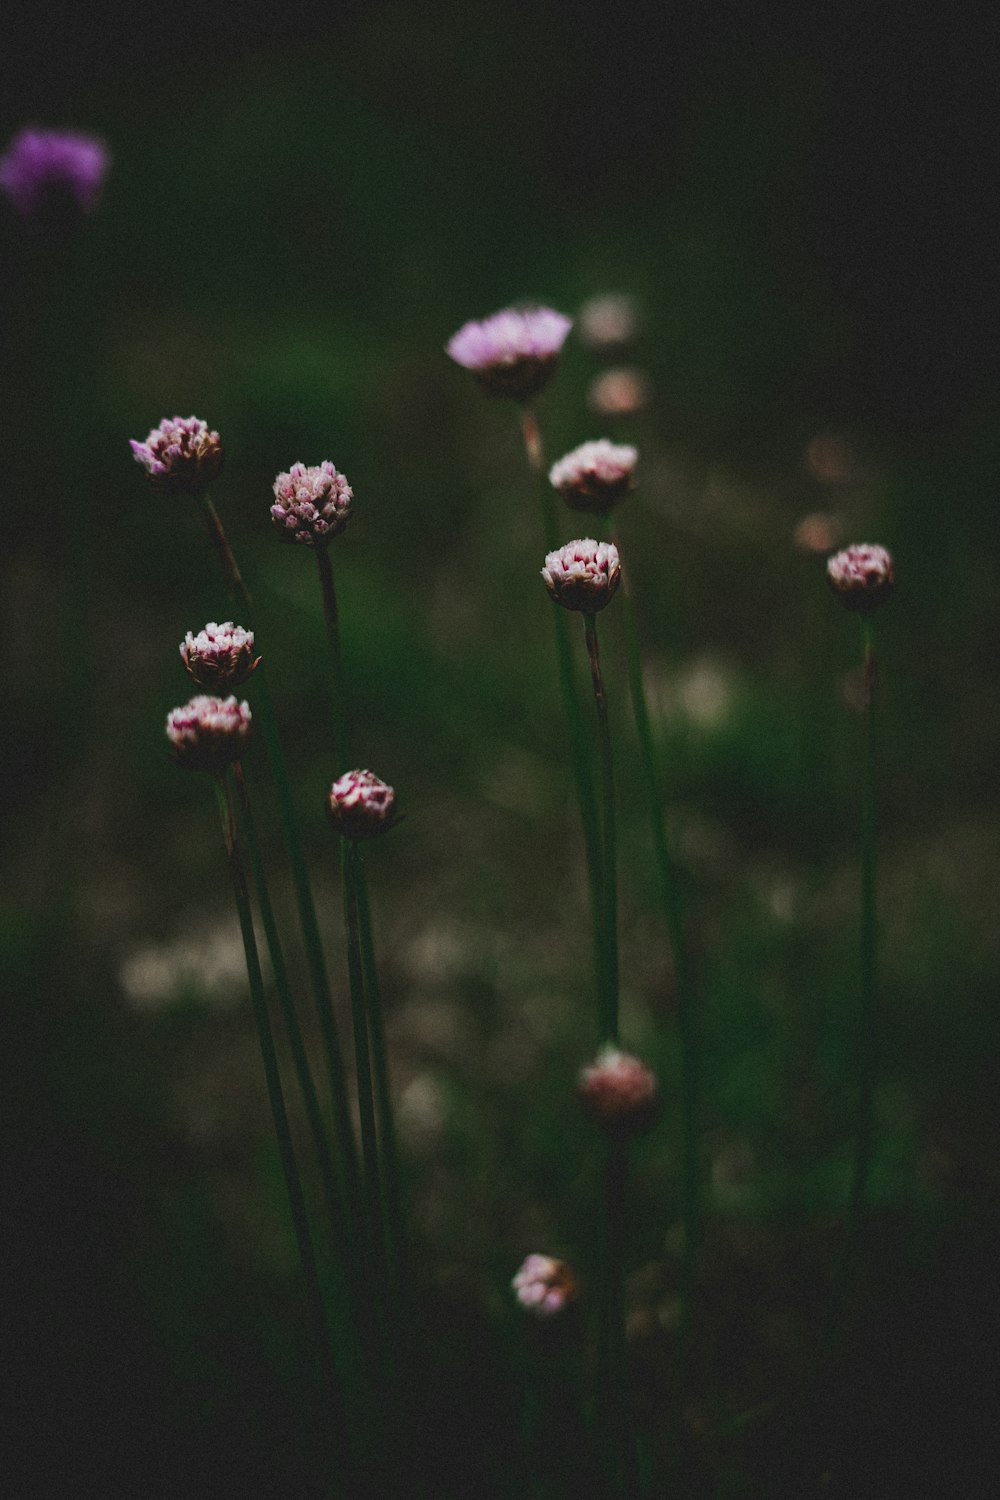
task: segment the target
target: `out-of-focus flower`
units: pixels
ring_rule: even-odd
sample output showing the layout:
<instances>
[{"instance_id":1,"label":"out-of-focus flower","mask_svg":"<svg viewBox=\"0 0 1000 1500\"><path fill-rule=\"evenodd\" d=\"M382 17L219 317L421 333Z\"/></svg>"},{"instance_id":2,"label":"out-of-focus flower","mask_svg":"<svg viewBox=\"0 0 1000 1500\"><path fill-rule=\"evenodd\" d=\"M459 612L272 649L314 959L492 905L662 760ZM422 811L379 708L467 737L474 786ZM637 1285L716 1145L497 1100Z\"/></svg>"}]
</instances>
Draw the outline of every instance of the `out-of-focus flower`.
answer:
<instances>
[{"instance_id":1,"label":"out-of-focus flower","mask_svg":"<svg viewBox=\"0 0 1000 1500\"><path fill-rule=\"evenodd\" d=\"M589 298L579 312L579 328L582 339L591 349L600 350L627 343L635 338L639 323L639 305L634 297L621 293L610 293Z\"/></svg>"},{"instance_id":2,"label":"out-of-focus flower","mask_svg":"<svg viewBox=\"0 0 1000 1500\"><path fill-rule=\"evenodd\" d=\"M586 613L595 613L607 606L616 591L620 581L620 558L615 544L580 538L547 555L541 575L553 600L564 607Z\"/></svg>"},{"instance_id":3,"label":"out-of-focus flower","mask_svg":"<svg viewBox=\"0 0 1000 1500\"><path fill-rule=\"evenodd\" d=\"M849 441L837 433L827 432L817 434L807 443L803 457L806 469L814 479L824 484L839 485L850 483L857 476L857 462L855 453Z\"/></svg>"},{"instance_id":4,"label":"out-of-focus flower","mask_svg":"<svg viewBox=\"0 0 1000 1500\"><path fill-rule=\"evenodd\" d=\"M595 377L588 387L587 404L594 412L604 416L624 416L633 415L647 406L651 398L652 390L648 377L639 369L622 367L608 370Z\"/></svg>"},{"instance_id":5,"label":"out-of-focus flower","mask_svg":"<svg viewBox=\"0 0 1000 1500\"><path fill-rule=\"evenodd\" d=\"M282 539L313 547L325 545L345 528L351 513L353 492L347 480L327 459L317 466L306 466L301 463L294 463L289 471L280 473L274 483L275 504L271 506L270 516Z\"/></svg>"},{"instance_id":6,"label":"out-of-focus flower","mask_svg":"<svg viewBox=\"0 0 1000 1500\"><path fill-rule=\"evenodd\" d=\"M571 1268L566 1262L541 1254L531 1254L525 1260L511 1282L519 1303L529 1312L541 1318L549 1318L561 1313L579 1298L579 1289Z\"/></svg>"},{"instance_id":7,"label":"out-of-focus flower","mask_svg":"<svg viewBox=\"0 0 1000 1500\"><path fill-rule=\"evenodd\" d=\"M560 493L571 509L604 515L634 488L634 471L638 458L637 450L629 445L615 445L605 438L585 443L569 453L552 466L549 475L550 482Z\"/></svg>"},{"instance_id":8,"label":"out-of-focus flower","mask_svg":"<svg viewBox=\"0 0 1000 1500\"><path fill-rule=\"evenodd\" d=\"M469 321L452 337L445 349L455 362L472 371L489 393L526 401L537 395L548 383L555 371L562 346L572 324L571 319L549 308L511 308L499 312L481 322Z\"/></svg>"},{"instance_id":9,"label":"out-of-focus flower","mask_svg":"<svg viewBox=\"0 0 1000 1500\"><path fill-rule=\"evenodd\" d=\"M209 622L196 636L189 632L180 647L180 652L185 668L198 685L207 689L231 688L241 684L252 674L261 659L254 656L254 634L230 621L220 624Z\"/></svg>"},{"instance_id":10,"label":"out-of-focus flower","mask_svg":"<svg viewBox=\"0 0 1000 1500\"><path fill-rule=\"evenodd\" d=\"M172 494L185 493L196 496L203 493L219 473L223 462L223 450L218 432L210 430L205 422L194 416L186 418L176 417L163 419L158 426L150 431L144 443L131 439L130 444L134 457L146 470L150 483L155 489Z\"/></svg>"},{"instance_id":11,"label":"out-of-focus flower","mask_svg":"<svg viewBox=\"0 0 1000 1500\"><path fill-rule=\"evenodd\" d=\"M827 575L831 586L846 608L864 614L872 613L890 596L894 587L894 569L891 555L883 546L870 544L854 544L831 557L827 564Z\"/></svg>"},{"instance_id":12,"label":"out-of-focus flower","mask_svg":"<svg viewBox=\"0 0 1000 1500\"><path fill-rule=\"evenodd\" d=\"M0 186L7 194L18 213L28 219L44 210L61 194L70 196L82 212L89 212L97 205L109 163L108 152L101 141L88 135L47 129L27 128L14 138L0 162Z\"/></svg>"},{"instance_id":13,"label":"out-of-focus flower","mask_svg":"<svg viewBox=\"0 0 1000 1500\"><path fill-rule=\"evenodd\" d=\"M802 551L812 553L828 553L841 540L843 533L843 524L839 516L828 512L814 512L805 516L797 523L793 535L794 544Z\"/></svg>"},{"instance_id":14,"label":"out-of-focus flower","mask_svg":"<svg viewBox=\"0 0 1000 1500\"><path fill-rule=\"evenodd\" d=\"M626 1137L641 1133L654 1125L659 1111L659 1090L655 1074L637 1058L610 1045L601 1051L593 1064L582 1070L578 1083L578 1094L585 1112L608 1134Z\"/></svg>"},{"instance_id":15,"label":"out-of-focus flower","mask_svg":"<svg viewBox=\"0 0 1000 1500\"><path fill-rule=\"evenodd\" d=\"M328 811L332 821L346 838L353 840L370 839L389 829L398 818L394 789L369 770L357 769L343 774L331 787L328 797Z\"/></svg>"},{"instance_id":16,"label":"out-of-focus flower","mask_svg":"<svg viewBox=\"0 0 1000 1500\"><path fill-rule=\"evenodd\" d=\"M178 764L186 769L220 772L242 755L250 736L252 715L247 702L238 703L234 696L224 700L214 696L200 695L190 700L187 705L173 709L167 716L166 732Z\"/></svg>"}]
</instances>

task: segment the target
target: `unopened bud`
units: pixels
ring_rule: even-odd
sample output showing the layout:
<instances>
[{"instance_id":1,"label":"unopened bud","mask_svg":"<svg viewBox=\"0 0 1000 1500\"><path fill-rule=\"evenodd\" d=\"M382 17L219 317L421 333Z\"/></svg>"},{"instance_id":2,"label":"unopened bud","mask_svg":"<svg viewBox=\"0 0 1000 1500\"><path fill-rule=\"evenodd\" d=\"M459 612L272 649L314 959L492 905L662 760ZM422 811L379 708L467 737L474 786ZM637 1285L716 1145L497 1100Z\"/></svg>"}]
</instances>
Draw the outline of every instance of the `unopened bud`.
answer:
<instances>
[{"instance_id":1,"label":"unopened bud","mask_svg":"<svg viewBox=\"0 0 1000 1500\"><path fill-rule=\"evenodd\" d=\"M180 652L185 668L198 685L207 689L233 688L243 683L259 665L260 657L254 657L254 634L230 622L219 624L210 621L196 636L189 632L180 647Z\"/></svg>"},{"instance_id":2,"label":"unopened bud","mask_svg":"<svg viewBox=\"0 0 1000 1500\"><path fill-rule=\"evenodd\" d=\"M626 1137L642 1133L654 1124L659 1111L659 1090L657 1080L651 1070L637 1058L609 1045L598 1056L593 1064L582 1070L578 1083L578 1094L584 1110L607 1134Z\"/></svg>"},{"instance_id":3,"label":"unopened bud","mask_svg":"<svg viewBox=\"0 0 1000 1500\"><path fill-rule=\"evenodd\" d=\"M579 539L546 556L542 577L553 600L566 608L587 613L599 612L610 602L620 583L620 563L618 551L614 544L588 539Z\"/></svg>"},{"instance_id":4,"label":"unopened bud","mask_svg":"<svg viewBox=\"0 0 1000 1500\"><path fill-rule=\"evenodd\" d=\"M894 589L894 569L891 555L883 546L868 544L855 544L839 552L827 561L827 575L831 586L846 608L864 614L872 613L886 601Z\"/></svg>"},{"instance_id":5,"label":"unopened bud","mask_svg":"<svg viewBox=\"0 0 1000 1500\"><path fill-rule=\"evenodd\" d=\"M328 811L331 819L344 837L353 840L364 840L373 838L389 829L398 818L394 789L369 770L357 769L346 773L333 783L328 796Z\"/></svg>"}]
</instances>

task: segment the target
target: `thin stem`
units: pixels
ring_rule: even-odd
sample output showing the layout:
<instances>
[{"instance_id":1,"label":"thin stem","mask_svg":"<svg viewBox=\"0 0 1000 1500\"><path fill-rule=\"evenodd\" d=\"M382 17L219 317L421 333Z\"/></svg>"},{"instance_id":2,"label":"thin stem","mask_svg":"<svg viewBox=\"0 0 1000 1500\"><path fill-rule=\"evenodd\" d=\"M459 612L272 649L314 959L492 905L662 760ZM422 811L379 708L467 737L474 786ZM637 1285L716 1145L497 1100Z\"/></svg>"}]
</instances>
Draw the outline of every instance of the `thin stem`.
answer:
<instances>
[{"instance_id":1,"label":"thin stem","mask_svg":"<svg viewBox=\"0 0 1000 1500\"><path fill-rule=\"evenodd\" d=\"M343 889L349 975L354 1033L359 1114L364 1165L369 1242L377 1274L385 1268L385 1240L381 1180L372 1080L367 1011L366 1006L356 885L356 850L353 841L345 839L342 843Z\"/></svg>"},{"instance_id":2,"label":"thin stem","mask_svg":"<svg viewBox=\"0 0 1000 1500\"><path fill-rule=\"evenodd\" d=\"M603 956L600 1013L602 1040L618 1042L619 965L618 960L616 823L613 767L607 702L600 665L596 615L587 612L584 616L586 641L597 711L600 768L601 774L603 830L603 887L601 909L603 924Z\"/></svg>"},{"instance_id":3,"label":"thin stem","mask_svg":"<svg viewBox=\"0 0 1000 1500\"><path fill-rule=\"evenodd\" d=\"M342 658L338 608L332 567L327 546L317 546L314 550L319 574L324 613L331 650L333 674L333 703L334 757L336 772L338 776L348 769L347 699Z\"/></svg>"},{"instance_id":4,"label":"thin stem","mask_svg":"<svg viewBox=\"0 0 1000 1500\"><path fill-rule=\"evenodd\" d=\"M628 1146L624 1141L613 1140L609 1143L604 1169L604 1244L600 1336L598 1355L598 1407L608 1495L624 1498L628 1494L627 1471L630 1467L630 1440L626 1386L625 1294L624 1289L626 1206L628 1166Z\"/></svg>"},{"instance_id":5,"label":"thin stem","mask_svg":"<svg viewBox=\"0 0 1000 1500\"><path fill-rule=\"evenodd\" d=\"M848 1275L857 1252L861 1218L873 1152L874 1124L874 1086L877 1061L876 1010L876 874L875 825L876 763L876 665L873 624L870 617L862 617L865 740L861 810L861 921L859 1039L860 1043L858 1111L856 1149L849 1202L846 1256Z\"/></svg>"}]
</instances>

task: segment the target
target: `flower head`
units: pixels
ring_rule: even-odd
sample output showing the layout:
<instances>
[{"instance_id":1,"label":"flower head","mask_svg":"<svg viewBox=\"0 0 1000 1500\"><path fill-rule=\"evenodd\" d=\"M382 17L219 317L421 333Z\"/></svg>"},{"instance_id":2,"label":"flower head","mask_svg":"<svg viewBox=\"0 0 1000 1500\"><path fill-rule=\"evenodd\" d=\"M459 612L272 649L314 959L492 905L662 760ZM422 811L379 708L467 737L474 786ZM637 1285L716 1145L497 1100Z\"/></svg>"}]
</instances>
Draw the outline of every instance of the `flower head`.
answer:
<instances>
[{"instance_id":1,"label":"flower head","mask_svg":"<svg viewBox=\"0 0 1000 1500\"><path fill-rule=\"evenodd\" d=\"M8 195L16 211L27 219L35 215L67 192L81 211L90 212L97 204L109 162L107 150L98 139L86 135L47 129L27 128L15 137L0 162L0 186Z\"/></svg>"},{"instance_id":2,"label":"flower head","mask_svg":"<svg viewBox=\"0 0 1000 1500\"><path fill-rule=\"evenodd\" d=\"M254 634L230 621L222 624L210 622L196 635L188 632L179 650L186 669L197 684L204 688L231 688L242 684L254 671L260 660L254 657Z\"/></svg>"},{"instance_id":3,"label":"flower head","mask_svg":"<svg viewBox=\"0 0 1000 1500\"><path fill-rule=\"evenodd\" d=\"M868 544L855 544L839 552L827 561L827 575L831 586L846 608L864 614L872 613L890 596L894 587L894 569L891 555L883 546Z\"/></svg>"},{"instance_id":4,"label":"flower head","mask_svg":"<svg viewBox=\"0 0 1000 1500\"><path fill-rule=\"evenodd\" d=\"M185 706L173 709L167 716L166 732L178 764L187 769L220 772L241 756L250 736L251 712L247 702L238 703L234 696L226 699L200 694L192 699Z\"/></svg>"},{"instance_id":5,"label":"flower head","mask_svg":"<svg viewBox=\"0 0 1000 1500\"><path fill-rule=\"evenodd\" d=\"M618 551L614 544L588 539L579 539L546 556L542 576L553 600L564 607L586 613L594 613L602 609L610 602L620 582L620 563Z\"/></svg>"},{"instance_id":6,"label":"flower head","mask_svg":"<svg viewBox=\"0 0 1000 1500\"><path fill-rule=\"evenodd\" d=\"M634 485L634 471L638 456L637 450L631 445L615 445L604 439L584 443L554 464L549 473L550 482L561 494L571 509L604 515L631 491Z\"/></svg>"},{"instance_id":7,"label":"flower head","mask_svg":"<svg viewBox=\"0 0 1000 1500\"><path fill-rule=\"evenodd\" d=\"M578 1079L578 1094L584 1110L606 1133L617 1136L631 1136L647 1130L656 1120L659 1109L659 1090L655 1074L637 1058L609 1045L600 1052L592 1065L583 1069Z\"/></svg>"},{"instance_id":8,"label":"flower head","mask_svg":"<svg viewBox=\"0 0 1000 1500\"><path fill-rule=\"evenodd\" d=\"M345 837L352 840L370 839L389 829L398 820L394 789L369 770L357 769L343 774L331 787L328 797L328 811L331 819Z\"/></svg>"},{"instance_id":9,"label":"flower head","mask_svg":"<svg viewBox=\"0 0 1000 1500\"><path fill-rule=\"evenodd\" d=\"M581 337L588 346L596 350L601 350L628 343L635 338L640 320L640 309L636 298L624 293L610 293L595 296L587 300L579 312L579 321Z\"/></svg>"},{"instance_id":10,"label":"flower head","mask_svg":"<svg viewBox=\"0 0 1000 1500\"><path fill-rule=\"evenodd\" d=\"M579 1289L571 1268L566 1262L541 1254L531 1254L525 1260L511 1282L518 1301L529 1313L541 1318L549 1318L562 1312L579 1298Z\"/></svg>"},{"instance_id":11,"label":"flower head","mask_svg":"<svg viewBox=\"0 0 1000 1500\"><path fill-rule=\"evenodd\" d=\"M196 496L204 492L220 471L223 461L223 451L218 432L211 431L205 422L193 416L186 418L176 417L163 419L158 426L150 431L144 443L130 440L134 458L143 466L153 487L168 494L186 493Z\"/></svg>"},{"instance_id":12,"label":"flower head","mask_svg":"<svg viewBox=\"0 0 1000 1500\"><path fill-rule=\"evenodd\" d=\"M571 319L549 308L510 308L497 313L481 322L469 321L453 336L445 349L455 362L472 371L489 393L526 401L537 395L548 383L555 370L563 343L572 325Z\"/></svg>"},{"instance_id":13,"label":"flower head","mask_svg":"<svg viewBox=\"0 0 1000 1500\"><path fill-rule=\"evenodd\" d=\"M292 464L290 471L279 473L274 483L275 504L270 509L271 518L283 539L313 547L325 545L345 528L351 512L353 492L346 478L327 460L316 466L307 467L301 463Z\"/></svg>"},{"instance_id":14,"label":"flower head","mask_svg":"<svg viewBox=\"0 0 1000 1500\"><path fill-rule=\"evenodd\" d=\"M607 370L595 377L588 388L586 400L591 409L604 417L632 416L650 403L652 391L649 379L641 370L629 367L616 367Z\"/></svg>"}]
</instances>

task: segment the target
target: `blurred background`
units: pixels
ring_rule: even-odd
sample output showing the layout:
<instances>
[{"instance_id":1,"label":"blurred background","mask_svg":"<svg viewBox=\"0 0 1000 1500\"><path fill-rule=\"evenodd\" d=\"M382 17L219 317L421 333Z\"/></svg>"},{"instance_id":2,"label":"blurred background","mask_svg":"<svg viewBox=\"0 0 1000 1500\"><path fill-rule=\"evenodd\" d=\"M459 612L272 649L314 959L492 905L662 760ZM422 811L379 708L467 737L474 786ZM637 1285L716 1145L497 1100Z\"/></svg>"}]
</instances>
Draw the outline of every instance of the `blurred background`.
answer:
<instances>
[{"instance_id":1,"label":"blurred background","mask_svg":"<svg viewBox=\"0 0 1000 1500\"><path fill-rule=\"evenodd\" d=\"M2 940L11 1462L16 1494L320 1495L317 1389L209 782L172 766L162 730L167 709L191 696L176 650L185 633L233 612L194 505L153 495L127 449L164 415L197 413L222 433L228 463L213 495L254 596L339 998L346 992L334 850L321 811L330 776L327 648L311 559L277 543L267 516L277 470L330 457L355 487L355 518L334 549L358 755L395 786L407 818L369 862L415 1244L414 1311L427 1353L420 1410L430 1495L586 1494L572 1463L531 1490L509 1457L523 1347L508 1280L529 1250L563 1254L592 1271L595 1174L572 1083L594 1046L585 883L555 678L541 530L512 407L488 400L442 350L459 324L519 300L546 302L578 320L540 415L549 458L598 435L637 443L641 485L619 512L695 958L704 1060L700 1128L706 1230L698 1284L688 1493L725 1496L987 1494L996 1371L998 824L997 242L996 23L985 6L937 16L678 4L575 20L550 4L340 5L321 21L300 8L181 4L162 11L95 6L7 17L0 107L4 143L27 123L93 131L113 161L100 208L56 234L0 205L5 745ZM733 1418L795 1386L815 1337L848 1182L852 1132L860 723L857 627L824 585L825 554L850 540L884 542L895 555L899 593L881 617L882 1064L863 1316L806 1427L774 1414L734 1432ZM637 1397L655 1442L668 1406L678 1267L678 1069L673 982L627 704L620 620L609 610L604 650L619 764L624 1037L664 1078L665 1121L637 1151L630 1301ZM292 963L302 977L287 874L262 755L249 764Z\"/></svg>"}]
</instances>

